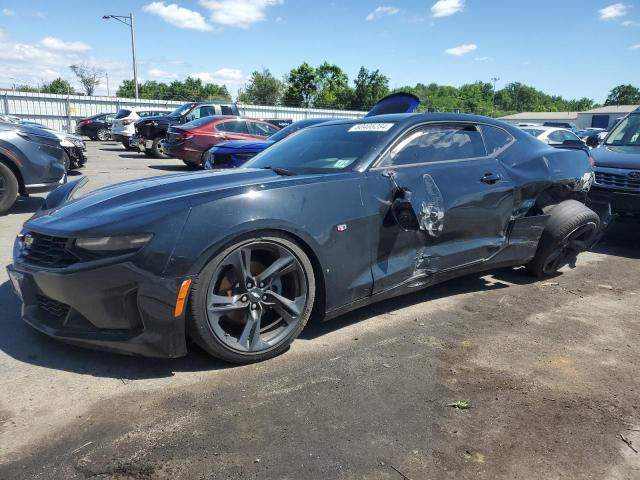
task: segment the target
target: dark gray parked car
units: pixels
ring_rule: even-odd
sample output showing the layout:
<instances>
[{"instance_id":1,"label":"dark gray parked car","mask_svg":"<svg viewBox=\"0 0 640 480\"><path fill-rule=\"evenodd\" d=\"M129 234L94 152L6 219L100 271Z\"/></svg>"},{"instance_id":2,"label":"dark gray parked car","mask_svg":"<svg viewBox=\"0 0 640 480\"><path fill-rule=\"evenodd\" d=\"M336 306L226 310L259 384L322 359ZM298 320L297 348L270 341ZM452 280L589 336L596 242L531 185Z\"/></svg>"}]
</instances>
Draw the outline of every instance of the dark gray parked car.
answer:
<instances>
[{"instance_id":1,"label":"dark gray parked car","mask_svg":"<svg viewBox=\"0 0 640 480\"><path fill-rule=\"evenodd\" d=\"M64 151L60 143L60 139L52 132L36 127L5 122L0 122L0 214L4 213L12 207L19 195L50 191L66 181L66 175L64 163Z\"/></svg>"}]
</instances>

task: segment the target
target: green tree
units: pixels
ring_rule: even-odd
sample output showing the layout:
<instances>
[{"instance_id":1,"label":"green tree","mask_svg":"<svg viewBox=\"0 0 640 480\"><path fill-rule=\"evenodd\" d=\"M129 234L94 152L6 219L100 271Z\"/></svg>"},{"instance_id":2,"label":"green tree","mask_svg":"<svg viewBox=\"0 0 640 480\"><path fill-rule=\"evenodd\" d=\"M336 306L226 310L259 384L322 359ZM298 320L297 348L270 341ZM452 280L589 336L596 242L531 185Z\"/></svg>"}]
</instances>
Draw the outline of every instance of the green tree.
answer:
<instances>
[{"instance_id":1,"label":"green tree","mask_svg":"<svg viewBox=\"0 0 640 480\"><path fill-rule=\"evenodd\" d=\"M168 85L162 82L150 81L139 84L139 98L150 99L188 101L221 100L228 101L231 99L226 86L213 84L203 84L202 80L189 77L183 82L177 80ZM135 94L133 80L124 80L117 89L116 94L119 97L133 98Z\"/></svg>"},{"instance_id":2,"label":"green tree","mask_svg":"<svg viewBox=\"0 0 640 480\"><path fill-rule=\"evenodd\" d=\"M41 90L43 93L62 94L74 94L76 93L74 89L68 81L58 77L52 81L47 84L44 84Z\"/></svg>"},{"instance_id":3,"label":"green tree","mask_svg":"<svg viewBox=\"0 0 640 480\"><path fill-rule=\"evenodd\" d=\"M266 105L277 105L280 101L282 90L282 82L273 76L267 68L263 68L262 71L254 71L244 90L238 95L238 101L245 104Z\"/></svg>"},{"instance_id":4,"label":"green tree","mask_svg":"<svg viewBox=\"0 0 640 480\"><path fill-rule=\"evenodd\" d=\"M318 83L317 71L306 62L297 67L292 69L286 78L285 82L286 86L284 92L282 101L285 106L304 107L308 108L312 106L318 89L317 81Z\"/></svg>"},{"instance_id":5,"label":"green tree","mask_svg":"<svg viewBox=\"0 0 640 480\"><path fill-rule=\"evenodd\" d=\"M380 99L389 94L389 79L378 70L372 71L371 72L362 66L359 71L358 75L354 81L355 87L353 91L351 103L351 108L358 110L368 110Z\"/></svg>"},{"instance_id":6,"label":"green tree","mask_svg":"<svg viewBox=\"0 0 640 480\"><path fill-rule=\"evenodd\" d=\"M337 65L325 62L316 69L317 79L317 94L314 101L314 107L319 108L344 109L349 108L351 100L352 92L347 74Z\"/></svg>"},{"instance_id":7,"label":"green tree","mask_svg":"<svg viewBox=\"0 0 640 480\"><path fill-rule=\"evenodd\" d=\"M640 103L640 90L632 85L628 84L624 84L615 87L610 92L605 102L605 105L632 105Z\"/></svg>"}]
</instances>

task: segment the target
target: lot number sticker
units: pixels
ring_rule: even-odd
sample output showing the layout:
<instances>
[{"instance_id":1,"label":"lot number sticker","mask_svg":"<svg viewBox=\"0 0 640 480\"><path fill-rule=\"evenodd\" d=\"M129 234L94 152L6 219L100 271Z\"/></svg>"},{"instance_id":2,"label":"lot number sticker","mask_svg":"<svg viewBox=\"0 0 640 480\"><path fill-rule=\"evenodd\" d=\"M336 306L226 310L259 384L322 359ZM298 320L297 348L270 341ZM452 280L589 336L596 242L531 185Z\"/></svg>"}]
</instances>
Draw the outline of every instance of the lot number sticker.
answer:
<instances>
[{"instance_id":1,"label":"lot number sticker","mask_svg":"<svg viewBox=\"0 0 640 480\"><path fill-rule=\"evenodd\" d=\"M362 123L353 125L347 132L386 132L395 124L391 123L384 123L378 122L376 123Z\"/></svg>"}]
</instances>

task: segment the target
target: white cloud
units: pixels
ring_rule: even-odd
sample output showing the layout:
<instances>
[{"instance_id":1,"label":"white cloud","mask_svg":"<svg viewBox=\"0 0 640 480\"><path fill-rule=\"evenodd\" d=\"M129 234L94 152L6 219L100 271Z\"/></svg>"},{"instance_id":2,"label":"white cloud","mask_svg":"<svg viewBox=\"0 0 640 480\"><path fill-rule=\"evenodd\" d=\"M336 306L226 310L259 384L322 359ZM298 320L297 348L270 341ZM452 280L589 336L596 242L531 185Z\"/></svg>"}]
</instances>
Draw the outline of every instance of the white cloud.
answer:
<instances>
[{"instance_id":1,"label":"white cloud","mask_svg":"<svg viewBox=\"0 0 640 480\"><path fill-rule=\"evenodd\" d=\"M379 6L371 12L366 16L366 21L370 21L383 16L389 16L396 15L400 11L398 8L385 6Z\"/></svg>"},{"instance_id":2,"label":"white cloud","mask_svg":"<svg viewBox=\"0 0 640 480\"><path fill-rule=\"evenodd\" d=\"M630 47L632 50L636 50L640 49L640 44L636 44Z\"/></svg>"},{"instance_id":3,"label":"white cloud","mask_svg":"<svg viewBox=\"0 0 640 480\"><path fill-rule=\"evenodd\" d=\"M253 24L262 21L266 19L265 10L269 7L283 4L285 0L200 0L200 4L211 11L210 19L213 23L228 26L247 28Z\"/></svg>"},{"instance_id":4,"label":"white cloud","mask_svg":"<svg viewBox=\"0 0 640 480\"><path fill-rule=\"evenodd\" d=\"M636 27L640 26L640 22L633 21L627 20L628 21L623 21L621 24L625 27Z\"/></svg>"},{"instance_id":5,"label":"white cloud","mask_svg":"<svg viewBox=\"0 0 640 480\"><path fill-rule=\"evenodd\" d=\"M200 13L174 4L165 5L163 1L158 2L153 2L143 7L144 11L158 16L168 23L179 28L199 30L200 31L211 31L212 27L208 24Z\"/></svg>"},{"instance_id":6,"label":"white cloud","mask_svg":"<svg viewBox=\"0 0 640 480\"><path fill-rule=\"evenodd\" d=\"M3 8L1 12L3 16L13 16L17 13L15 11L7 8Z\"/></svg>"},{"instance_id":7,"label":"white cloud","mask_svg":"<svg viewBox=\"0 0 640 480\"><path fill-rule=\"evenodd\" d=\"M446 49L444 53L455 56L461 56L476 50L478 47L474 44L464 44L459 46Z\"/></svg>"},{"instance_id":8,"label":"white cloud","mask_svg":"<svg viewBox=\"0 0 640 480\"><path fill-rule=\"evenodd\" d=\"M64 52L83 52L91 50L91 46L85 43L79 41L75 41L67 42L59 38L55 37L45 37L40 41L40 45L48 49Z\"/></svg>"},{"instance_id":9,"label":"white cloud","mask_svg":"<svg viewBox=\"0 0 640 480\"><path fill-rule=\"evenodd\" d=\"M193 73L188 76L200 79L205 83L228 84L244 83L249 78L241 70L229 68L223 68L211 73L207 72Z\"/></svg>"},{"instance_id":10,"label":"white cloud","mask_svg":"<svg viewBox=\"0 0 640 480\"><path fill-rule=\"evenodd\" d=\"M628 13L628 8L625 4L621 3L616 3L599 10L599 14L601 19L605 20L610 19L621 17Z\"/></svg>"},{"instance_id":11,"label":"white cloud","mask_svg":"<svg viewBox=\"0 0 640 480\"><path fill-rule=\"evenodd\" d=\"M450 16L456 13L461 12L464 8L464 0L438 0L431 8L432 15L435 17L443 17Z\"/></svg>"},{"instance_id":12,"label":"white cloud","mask_svg":"<svg viewBox=\"0 0 640 480\"><path fill-rule=\"evenodd\" d=\"M147 71L148 75L153 78L168 79L175 79L179 77L176 73L170 72L155 68L152 68Z\"/></svg>"},{"instance_id":13,"label":"white cloud","mask_svg":"<svg viewBox=\"0 0 640 480\"><path fill-rule=\"evenodd\" d=\"M484 57L478 57L474 58L475 61L482 62L492 60L492 58L487 56L482 56Z\"/></svg>"}]
</instances>

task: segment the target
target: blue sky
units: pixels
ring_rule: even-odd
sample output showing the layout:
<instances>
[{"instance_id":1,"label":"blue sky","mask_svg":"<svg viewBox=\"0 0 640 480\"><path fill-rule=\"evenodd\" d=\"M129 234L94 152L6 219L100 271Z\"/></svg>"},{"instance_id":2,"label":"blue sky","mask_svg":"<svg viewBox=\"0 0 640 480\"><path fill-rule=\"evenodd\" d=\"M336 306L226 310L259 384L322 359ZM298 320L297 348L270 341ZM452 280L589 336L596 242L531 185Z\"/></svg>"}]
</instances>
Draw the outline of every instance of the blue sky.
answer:
<instances>
[{"instance_id":1,"label":"blue sky","mask_svg":"<svg viewBox=\"0 0 640 480\"><path fill-rule=\"evenodd\" d=\"M59 0L1 0L0 5L0 87L8 87L14 82L36 84L60 76L73 80L67 65L84 61L107 69L112 93L123 78L132 78L129 29L118 22L101 20L103 14L135 14L139 76L143 80L170 81L191 74L208 81L227 84L233 96L253 70L267 66L278 78L305 60L315 66L325 61L340 65L353 78L362 64L369 69L379 69L391 78L391 87L433 82L457 86L467 82L499 77L498 87L512 81L520 81L552 94L559 94L569 98L590 97L602 103L611 88L622 83L640 84L640 2L636 0L539 0L531 3L512 0L362 0L325 2L305 0L197 0L142 1L110 0L106 2ZM106 85L101 85L97 93L106 94Z\"/></svg>"}]
</instances>

